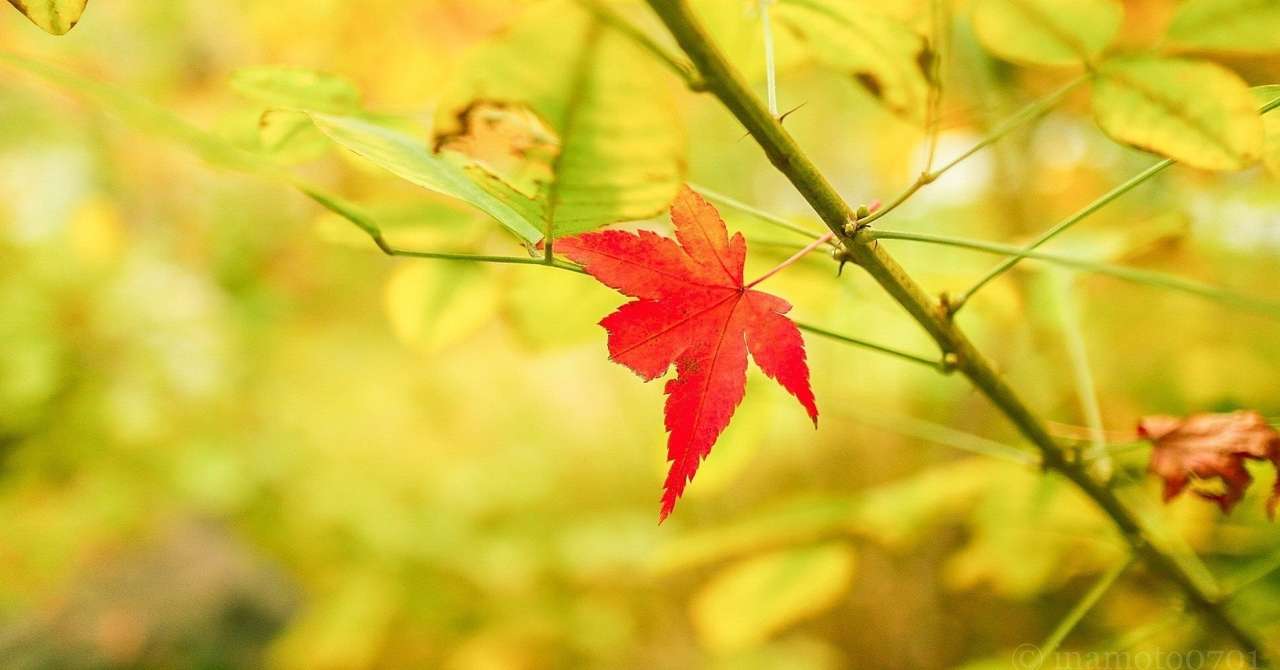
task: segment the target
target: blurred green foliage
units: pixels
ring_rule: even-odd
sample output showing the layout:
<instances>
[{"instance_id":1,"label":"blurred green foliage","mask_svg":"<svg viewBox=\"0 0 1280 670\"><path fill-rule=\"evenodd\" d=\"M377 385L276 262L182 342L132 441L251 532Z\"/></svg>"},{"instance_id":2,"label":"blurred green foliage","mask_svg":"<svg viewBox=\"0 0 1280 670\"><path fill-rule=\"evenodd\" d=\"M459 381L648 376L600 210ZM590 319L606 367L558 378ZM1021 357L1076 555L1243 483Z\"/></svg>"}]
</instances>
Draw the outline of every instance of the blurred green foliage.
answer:
<instances>
[{"instance_id":1,"label":"blurred green foliage","mask_svg":"<svg viewBox=\"0 0 1280 670\"><path fill-rule=\"evenodd\" d=\"M1044 639L1095 577L1123 560L1123 546L1105 518L1065 483L1028 468L1013 429L960 379L825 339L807 338L823 425L817 433L775 386L752 376L745 402L671 521L655 524L662 463L661 393L608 361L597 321L622 299L589 279L553 268L387 258L349 221L292 188L307 183L358 205L398 248L520 256L556 216L548 202L579 199L565 231L656 213L682 176L817 230L813 216L727 114L613 32L579 38L590 15L571 5L495 0L221 3L92 2L76 30L55 40L11 12L0 14L0 45L53 71L0 62L0 575L0 664L7 668L146 667L408 668L693 667L726 668L948 667L986 660L1001 667L1017 644ZM1181 60L1111 60L1098 87L1071 91L1056 109L965 161L876 225L894 229L1021 243L1155 160L1101 132L1212 170L1275 162L1275 116L1265 145L1253 112L1280 76L1275 12L1228 0L1133 0L1124 4L1031 2L1081 32L1065 46L1020 30L1008 0L950 2L938 144L940 162L960 154L1016 110L1076 77L1081 64L1109 52L1180 55ZM1099 401L1115 485L1170 550L1204 577L1246 584L1232 610L1274 642L1278 578L1266 571L1280 536L1264 519L1259 491L1227 519L1189 496L1163 508L1132 430L1139 415L1248 407L1279 417L1280 322L1188 295L1027 262L982 291L959 318L1067 443L1091 438L1061 314L1074 309ZM782 0L774 8L780 101L790 130L853 202L888 198L914 179L923 159L929 2L838 3ZM1202 280L1262 299L1280 300L1270 274L1280 256L1280 188L1261 167L1223 175L1178 165L1084 221L1046 249ZM769 281L805 322L928 354L930 342L866 277L813 258ZM511 187L499 155L441 158L432 141L460 129L460 110L478 96L529 105L559 139L562 160L542 167L558 196ZM1128 572L1065 643L1077 649L1222 648L1226 643L1191 620L1168 619L1175 594L1138 567ZM699 0L696 6L729 56L763 92L764 64L756 2ZM990 268L993 258L954 248L883 241L932 290L962 290ZM757 272L791 254L788 233L725 206L729 226L748 235ZM411 157L393 177L336 125L395 138ZM1127 84L1136 68L1141 76L1180 102L1170 117ZM585 125L570 128L563 107L582 85L598 96ZM618 3L618 16L661 38L642 6ZM503 203L506 228L465 203ZM1203 17L1244 11L1227 31ZM869 25L880 46L849 39ZM324 114L319 133L301 110Z\"/></svg>"}]
</instances>

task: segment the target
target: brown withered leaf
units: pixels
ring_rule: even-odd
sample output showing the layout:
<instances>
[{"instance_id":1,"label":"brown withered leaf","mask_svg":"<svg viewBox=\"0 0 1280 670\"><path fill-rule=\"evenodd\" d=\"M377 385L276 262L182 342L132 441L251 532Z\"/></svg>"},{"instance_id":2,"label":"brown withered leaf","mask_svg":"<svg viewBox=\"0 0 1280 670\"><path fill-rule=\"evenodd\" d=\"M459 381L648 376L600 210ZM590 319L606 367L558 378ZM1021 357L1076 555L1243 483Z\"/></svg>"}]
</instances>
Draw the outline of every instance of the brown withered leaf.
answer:
<instances>
[{"instance_id":1,"label":"brown withered leaf","mask_svg":"<svg viewBox=\"0 0 1280 670\"><path fill-rule=\"evenodd\" d=\"M1270 460L1280 472L1280 435L1257 411L1239 411L1225 414L1198 414L1183 418L1167 416L1153 416L1142 418L1138 428L1139 435L1152 442L1154 447L1148 469L1164 481L1163 498L1166 503L1178 495L1193 481L1219 479L1223 487L1221 491L1198 488L1192 490L1199 496L1217 503L1224 513L1228 513L1243 497L1252 479L1245 466L1245 460ZM1280 495L1280 477L1266 506L1268 514L1273 517Z\"/></svg>"},{"instance_id":2,"label":"brown withered leaf","mask_svg":"<svg viewBox=\"0 0 1280 670\"><path fill-rule=\"evenodd\" d=\"M489 100L475 100L457 114L458 130L437 137L435 151L452 151L466 155L528 197L536 196L540 185L549 182L552 177L552 163L559 152L559 139L549 125L526 105Z\"/></svg>"}]
</instances>

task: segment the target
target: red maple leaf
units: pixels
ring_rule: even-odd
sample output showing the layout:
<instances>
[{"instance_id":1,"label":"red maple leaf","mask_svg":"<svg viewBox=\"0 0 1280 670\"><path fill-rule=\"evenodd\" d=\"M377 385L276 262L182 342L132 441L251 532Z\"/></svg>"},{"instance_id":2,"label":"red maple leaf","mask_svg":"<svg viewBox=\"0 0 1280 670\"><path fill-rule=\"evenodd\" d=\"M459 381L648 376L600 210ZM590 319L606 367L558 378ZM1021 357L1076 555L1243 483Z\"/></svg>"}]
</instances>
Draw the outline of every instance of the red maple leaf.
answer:
<instances>
[{"instance_id":1,"label":"red maple leaf","mask_svg":"<svg viewBox=\"0 0 1280 670\"><path fill-rule=\"evenodd\" d=\"M1163 498L1166 503L1176 496L1193 480L1220 479L1224 488L1221 492L1195 489L1197 495L1217 503L1224 513L1229 512L1242 498L1252 479L1244 464L1245 460L1269 460L1280 470L1280 435L1257 411L1239 411L1227 414L1197 414L1184 419L1167 416L1149 416L1140 421L1138 431L1140 436L1151 441L1153 446L1149 470L1164 480ZM1273 516L1280 496L1280 478L1267 504L1268 515Z\"/></svg>"},{"instance_id":2,"label":"red maple leaf","mask_svg":"<svg viewBox=\"0 0 1280 670\"><path fill-rule=\"evenodd\" d=\"M746 243L740 232L729 239L725 224L714 207L686 186L677 197L671 209L675 240L645 230L635 234L611 229L557 240L555 249L577 263L600 282L634 299L600 321L608 334L610 357L648 381L663 375L674 362L678 375L666 383L665 426L669 433L667 449L670 468L664 486L660 519L664 521L743 398L748 350L758 366L798 399L816 425L818 413L810 385L803 340L797 326L784 315L792 306L786 301L743 284Z\"/></svg>"}]
</instances>

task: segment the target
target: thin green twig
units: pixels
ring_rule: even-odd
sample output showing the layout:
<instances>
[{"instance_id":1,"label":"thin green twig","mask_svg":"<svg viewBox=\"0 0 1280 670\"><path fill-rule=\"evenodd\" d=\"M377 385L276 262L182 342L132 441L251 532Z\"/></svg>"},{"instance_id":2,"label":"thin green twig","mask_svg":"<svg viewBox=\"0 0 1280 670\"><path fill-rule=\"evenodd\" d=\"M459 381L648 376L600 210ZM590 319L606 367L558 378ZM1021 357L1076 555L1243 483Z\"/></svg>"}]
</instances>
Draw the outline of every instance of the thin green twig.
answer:
<instances>
[{"instance_id":1,"label":"thin green twig","mask_svg":"<svg viewBox=\"0 0 1280 670\"><path fill-rule=\"evenodd\" d=\"M598 0L576 0L579 4L611 28L617 31L646 50L681 79L690 90L700 91L705 89L705 85L690 65L670 52L670 50L660 44L647 33L623 17L605 3Z\"/></svg>"},{"instance_id":2,"label":"thin green twig","mask_svg":"<svg viewBox=\"0 0 1280 670\"><path fill-rule=\"evenodd\" d=\"M1096 465L1094 473L1105 481L1110 478L1111 464L1107 448L1106 430L1103 422L1098 394L1091 367L1077 303L1074 276L1062 278L1058 303L1064 338L1072 367L1077 397L1089 434L1090 448L1085 453L1085 458Z\"/></svg>"},{"instance_id":3,"label":"thin green twig","mask_svg":"<svg viewBox=\"0 0 1280 670\"><path fill-rule=\"evenodd\" d=\"M873 413L845 407L841 410L856 421L879 429L968 452L1028 466L1037 466L1041 461L1034 452L1018 448L977 435L914 417L877 411Z\"/></svg>"},{"instance_id":4,"label":"thin green twig","mask_svg":"<svg viewBox=\"0 0 1280 670\"><path fill-rule=\"evenodd\" d=\"M779 113L777 95L776 66L773 35L770 17L770 6L773 0L758 0L758 9L760 16L765 63L766 87L768 106L771 114L777 117Z\"/></svg>"},{"instance_id":5,"label":"thin green twig","mask_svg":"<svg viewBox=\"0 0 1280 670\"><path fill-rule=\"evenodd\" d=\"M1152 165L1106 193L1042 233L1031 242L1007 259L997 265L951 303L953 313L965 305L975 293L1013 267L1023 259L1029 257L1031 252L1139 185L1145 182L1174 164L1173 159L1166 159Z\"/></svg>"},{"instance_id":6,"label":"thin green twig","mask_svg":"<svg viewBox=\"0 0 1280 670\"><path fill-rule=\"evenodd\" d=\"M1280 303L1265 299L1241 294L1213 285L1172 275L1044 252L1029 251L1026 247L940 235L875 229L863 233L869 239L901 240L949 246L983 252L1042 261L1070 268L1108 276L1133 283L1186 293L1224 304L1252 311L1275 318L1280 318Z\"/></svg>"},{"instance_id":7,"label":"thin green twig","mask_svg":"<svg viewBox=\"0 0 1280 670\"><path fill-rule=\"evenodd\" d=\"M1233 597L1245 589L1269 576L1280 568L1280 551L1276 551L1270 555L1248 565L1231 578L1224 586L1224 591L1228 597Z\"/></svg>"},{"instance_id":8,"label":"thin green twig","mask_svg":"<svg viewBox=\"0 0 1280 670\"><path fill-rule=\"evenodd\" d=\"M1165 159L1150 166L1047 230L1023 248L1023 253L1017 254L996 266L970 288L953 301L951 309L953 314L965 305L974 294L986 285L1006 272L1023 259L1031 256L1028 252L1032 251L1129 191L1160 173L1175 163L1174 159ZM1260 107L1259 114L1265 114L1280 106L1280 97Z\"/></svg>"},{"instance_id":9,"label":"thin green twig","mask_svg":"<svg viewBox=\"0 0 1280 670\"><path fill-rule=\"evenodd\" d=\"M1044 666L1045 661L1053 655L1061 644L1085 616L1101 599L1133 561L1131 555L1103 574L1099 578L1085 595L1068 613L1039 647L1039 653L1034 663L1030 665L1030 670L1037 670Z\"/></svg>"},{"instance_id":10,"label":"thin green twig","mask_svg":"<svg viewBox=\"0 0 1280 670\"><path fill-rule=\"evenodd\" d=\"M916 180L884 207L861 221L865 225L876 221L906 202L918 191L981 150L993 144L1024 124L1043 116L1060 102L1068 93L1088 80L1087 74L1076 78L1049 94L1027 105L999 124L985 136L971 147L935 170L925 169Z\"/></svg>"},{"instance_id":11,"label":"thin green twig","mask_svg":"<svg viewBox=\"0 0 1280 670\"><path fill-rule=\"evenodd\" d=\"M926 366L939 371L946 371L946 365L944 361L904 351L893 347L872 342L852 336L838 333L810 324L796 321L796 325L802 330L830 339L876 351L908 361Z\"/></svg>"},{"instance_id":12,"label":"thin green twig","mask_svg":"<svg viewBox=\"0 0 1280 670\"><path fill-rule=\"evenodd\" d=\"M819 235L820 231L795 224L782 217L757 208L742 201L698 184L688 183L690 188L712 201L732 208L751 215L762 221L805 237L807 239L811 239Z\"/></svg>"},{"instance_id":13,"label":"thin green twig","mask_svg":"<svg viewBox=\"0 0 1280 670\"><path fill-rule=\"evenodd\" d=\"M945 10L943 0L931 0L930 7L931 37L933 41L931 57L927 74L929 90L925 113L925 126L928 136L926 160L920 174L927 175L932 174L940 133L940 114L943 91L941 65L944 59L946 40L945 30L949 23L944 17Z\"/></svg>"}]
</instances>

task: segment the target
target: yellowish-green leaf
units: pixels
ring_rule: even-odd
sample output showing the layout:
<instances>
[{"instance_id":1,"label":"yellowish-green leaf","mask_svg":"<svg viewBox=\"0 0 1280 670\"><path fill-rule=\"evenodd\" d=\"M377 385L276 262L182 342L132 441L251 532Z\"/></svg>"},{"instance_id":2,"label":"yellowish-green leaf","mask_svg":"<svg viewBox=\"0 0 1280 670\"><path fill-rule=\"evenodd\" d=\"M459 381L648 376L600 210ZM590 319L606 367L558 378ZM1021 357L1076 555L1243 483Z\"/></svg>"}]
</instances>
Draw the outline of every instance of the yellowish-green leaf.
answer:
<instances>
[{"instance_id":1,"label":"yellowish-green leaf","mask_svg":"<svg viewBox=\"0 0 1280 670\"><path fill-rule=\"evenodd\" d=\"M1229 70L1208 62L1140 57L1110 61L1100 71L1095 84L1093 103L1096 120L1103 130L1116 140L1175 159L1198 168L1216 170L1240 169L1256 161L1261 155L1263 132L1255 98L1241 79Z\"/></svg>"},{"instance_id":2,"label":"yellowish-green leaf","mask_svg":"<svg viewBox=\"0 0 1280 670\"><path fill-rule=\"evenodd\" d=\"M85 9L88 0L8 0L11 4L30 19L33 23L49 33L55 35L64 35L76 25Z\"/></svg>"},{"instance_id":3,"label":"yellowish-green leaf","mask_svg":"<svg viewBox=\"0 0 1280 670\"><path fill-rule=\"evenodd\" d=\"M1280 180L1280 110L1262 114L1265 135L1262 160L1270 173ZM1280 100L1280 85L1269 85L1252 88L1256 101L1265 107Z\"/></svg>"},{"instance_id":4,"label":"yellowish-green leaf","mask_svg":"<svg viewBox=\"0 0 1280 670\"><path fill-rule=\"evenodd\" d=\"M835 604L850 586L854 572L855 554L851 547L841 542L787 550L748 559L724 569L693 597L690 610L693 625L700 640L708 648L717 652L733 652L762 643L781 630L804 619L820 613Z\"/></svg>"},{"instance_id":5,"label":"yellowish-green leaf","mask_svg":"<svg viewBox=\"0 0 1280 670\"><path fill-rule=\"evenodd\" d=\"M238 70L231 76L231 85L233 89L250 99L272 107L302 109L333 113L349 113L360 108L360 93L356 86L348 80L332 74L297 68L270 66L257 66Z\"/></svg>"},{"instance_id":6,"label":"yellowish-green leaf","mask_svg":"<svg viewBox=\"0 0 1280 670\"><path fill-rule=\"evenodd\" d=\"M462 200L487 213L512 232L527 242L535 242L542 237L535 218L531 218L530 202L514 191L495 183L497 179L454 156L437 154L428 149L425 140L354 117L317 113L312 113L312 118L318 128L335 142L367 160L401 178L430 190Z\"/></svg>"},{"instance_id":7,"label":"yellowish-green leaf","mask_svg":"<svg viewBox=\"0 0 1280 670\"><path fill-rule=\"evenodd\" d=\"M330 74L305 69L273 66L257 66L238 70L231 76L231 87L245 97L266 106L259 124L260 147L281 162L292 163L313 159L332 146L304 114L293 110L311 110L337 114L355 114L361 110L360 93L356 86L347 79Z\"/></svg>"},{"instance_id":8,"label":"yellowish-green leaf","mask_svg":"<svg viewBox=\"0 0 1280 670\"><path fill-rule=\"evenodd\" d=\"M544 204L544 229L550 228L556 236L576 233L619 221L644 219L661 213L670 203L683 179L684 143L669 77L652 57L626 37L602 25L571 3L551 2L527 13L511 31L479 51L470 61L461 78L463 82L445 108L453 112L479 98L525 104L543 118L560 139L559 154L553 159L550 181L542 186L540 199Z\"/></svg>"},{"instance_id":9,"label":"yellowish-green leaf","mask_svg":"<svg viewBox=\"0 0 1280 670\"><path fill-rule=\"evenodd\" d=\"M388 318L395 334L407 344L426 353L434 354L460 342L494 319L498 311L500 295L487 267L464 263L418 263L399 266L387 284L384 296Z\"/></svg>"},{"instance_id":10,"label":"yellowish-green leaf","mask_svg":"<svg viewBox=\"0 0 1280 670\"><path fill-rule=\"evenodd\" d=\"M973 20L976 34L986 49L1003 58L1017 62L1038 65L1075 65L1091 62L1109 45L1119 30L1124 18L1123 6L1115 0L978 0L974 3Z\"/></svg>"},{"instance_id":11,"label":"yellowish-green leaf","mask_svg":"<svg viewBox=\"0 0 1280 670\"><path fill-rule=\"evenodd\" d=\"M182 145L213 165L246 172L261 172L273 170L274 166L261 155L240 148L220 138L189 124L162 107L130 93L75 74L69 71L10 53L0 52L0 61L82 96L119 117L128 124L153 136L161 136Z\"/></svg>"},{"instance_id":12,"label":"yellowish-green leaf","mask_svg":"<svg viewBox=\"0 0 1280 670\"><path fill-rule=\"evenodd\" d=\"M830 0L782 0L771 10L781 26L789 28L808 49L812 58L824 67L848 74L894 113L916 121L922 121L928 94L928 66L931 55L924 37L897 20L864 6Z\"/></svg>"},{"instance_id":13,"label":"yellowish-green leaf","mask_svg":"<svg viewBox=\"0 0 1280 670\"><path fill-rule=\"evenodd\" d=\"M1280 3L1275 0L1188 0L1180 4L1168 30L1170 43L1183 48L1226 53L1255 54L1280 51Z\"/></svg>"}]
</instances>

